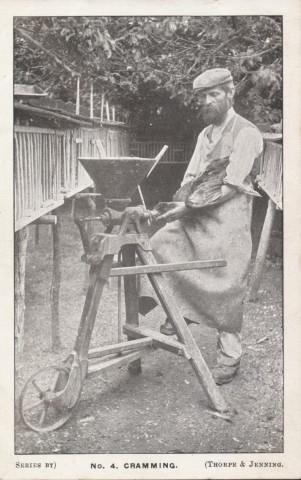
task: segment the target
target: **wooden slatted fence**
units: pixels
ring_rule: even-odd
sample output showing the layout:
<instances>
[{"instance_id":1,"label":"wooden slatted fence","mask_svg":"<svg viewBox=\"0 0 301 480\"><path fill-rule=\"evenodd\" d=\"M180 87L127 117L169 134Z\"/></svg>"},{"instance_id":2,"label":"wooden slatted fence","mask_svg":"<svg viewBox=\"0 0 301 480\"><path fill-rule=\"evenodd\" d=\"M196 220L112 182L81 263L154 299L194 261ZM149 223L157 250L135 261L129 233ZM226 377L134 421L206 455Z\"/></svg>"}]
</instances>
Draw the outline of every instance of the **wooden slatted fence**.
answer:
<instances>
[{"instance_id":1,"label":"wooden slatted fence","mask_svg":"<svg viewBox=\"0 0 301 480\"><path fill-rule=\"evenodd\" d=\"M275 204L277 208L282 210L282 173L283 169L282 152L282 146L276 143L272 142L266 141L264 145L264 150L261 161L259 174L257 178L259 186L269 197Z\"/></svg>"},{"instance_id":2,"label":"wooden slatted fence","mask_svg":"<svg viewBox=\"0 0 301 480\"><path fill-rule=\"evenodd\" d=\"M171 162L189 162L192 154L192 146L187 143L174 143L166 141L131 141L130 146L130 151L131 155L141 157L150 158L154 158L166 143L169 147L164 157L164 161Z\"/></svg>"},{"instance_id":3,"label":"wooden slatted fence","mask_svg":"<svg viewBox=\"0 0 301 480\"><path fill-rule=\"evenodd\" d=\"M128 142L127 133L124 129L110 128L84 128L60 130L23 126L15 126L14 133L14 191L15 213L15 231L21 229L41 216L62 205L65 199L93 185L92 180L77 160L78 156L100 156L96 141L100 139L108 156L119 156L128 155Z\"/></svg>"},{"instance_id":4,"label":"wooden slatted fence","mask_svg":"<svg viewBox=\"0 0 301 480\"><path fill-rule=\"evenodd\" d=\"M61 191L61 164L60 160L62 156L64 134L60 131L47 129L18 126L14 132L14 178L15 186L14 190L15 210L15 229L18 230L45 213L62 204L64 200Z\"/></svg>"}]
</instances>

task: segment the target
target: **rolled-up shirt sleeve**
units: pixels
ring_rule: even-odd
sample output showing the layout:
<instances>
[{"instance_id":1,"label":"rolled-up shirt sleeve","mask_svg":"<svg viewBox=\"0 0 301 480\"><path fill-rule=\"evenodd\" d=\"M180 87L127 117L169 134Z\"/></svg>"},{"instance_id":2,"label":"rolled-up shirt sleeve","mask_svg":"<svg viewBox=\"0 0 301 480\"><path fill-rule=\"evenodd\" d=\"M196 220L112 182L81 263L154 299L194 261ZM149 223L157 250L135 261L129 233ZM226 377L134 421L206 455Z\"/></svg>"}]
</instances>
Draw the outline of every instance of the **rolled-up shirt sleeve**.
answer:
<instances>
[{"instance_id":1,"label":"rolled-up shirt sleeve","mask_svg":"<svg viewBox=\"0 0 301 480\"><path fill-rule=\"evenodd\" d=\"M239 133L235 139L232 152L229 158L229 162L224 180L224 184L231 186L242 192L251 195L260 196L253 188L250 176L255 160L261 155L263 148L263 139L258 129L253 127L244 127Z\"/></svg>"}]
</instances>

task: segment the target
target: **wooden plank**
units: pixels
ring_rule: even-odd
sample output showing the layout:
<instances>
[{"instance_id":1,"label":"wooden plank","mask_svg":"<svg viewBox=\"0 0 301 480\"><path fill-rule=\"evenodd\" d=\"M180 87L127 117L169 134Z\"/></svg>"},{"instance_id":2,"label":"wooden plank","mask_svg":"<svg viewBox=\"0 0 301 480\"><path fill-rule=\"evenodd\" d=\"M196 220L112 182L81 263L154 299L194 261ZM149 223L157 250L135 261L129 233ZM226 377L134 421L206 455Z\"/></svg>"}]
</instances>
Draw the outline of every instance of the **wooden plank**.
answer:
<instances>
[{"instance_id":1,"label":"wooden plank","mask_svg":"<svg viewBox=\"0 0 301 480\"><path fill-rule=\"evenodd\" d=\"M23 207L22 198L22 183L21 185L22 179L21 172L20 157L19 138L15 133L14 138L14 182L15 204L15 219L22 217L22 205Z\"/></svg>"},{"instance_id":2,"label":"wooden plank","mask_svg":"<svg viewBox=\"0 0 301 480\"><path fill-rule=\"evenodd\" d=\"M26 182L27 190L27 207L25 207L29 210L33 209L32 199L33 195L32 174L32 154L30 142L30 137L28 134L24 134L25 148L26 154L27 176Z\"/></svg>"},{"instance_id":3,"label":"wooden plank","mask_svg":"<svg viewBox=\"0 0 301 480\"><path fill-rule=\"evenodd\" d=\"M123 364L126 364L135 362L140 361L141 353L139 352L132 352L134 353L125 354L109 360L100 362L93 364L89 363L88 368L88 376L95 374L108 368L113 367L119 366Z\"/></svg>"},{"instance_id":4,"label":"wooden plank","mask_svg":"<svg viewBox=\"0 0 301 480\"><path fill-rule=\"evenodd\" d=\"M24 156L23 136L21 134L18 139L19 143L19 152L20 178L20 182L21 190L20 188L22 207L22 215L24 214L23 213L26 209L26 194L25 190L26 176L26 162Z\"/></svg>"},{"instance_id":5,"label":"wooden plank","mask_svg":"<svg viewBox=\"0 0 301 480\"><path fill-rule=\"evenodd\" d=\"M90 122L82 120L78 120L65 114L63 114L40 108L27 105L21 103L15 102L14 107L19 110L25 111L38 114L40 116L48 118L55 118L63 120L66 122L71 123L75 125L91 126L93 124Z\"/></svg>"},{"instance_id":6,"label":"wooden plank","mask_svg":"<svg viewBox=\"0 0 301 480\"><path fill-rule=\"evenodd\" d=\"M98 153L100 157L100 158L104 158L106 156L106 152L104 147L100 139L96 139L94 142L96 146Z\"/></svg>"},{"instance_id":7,"label":"wooden plank","mask_svg":"<svg viewBox=\"0 0 301 480\"><path fill-rule=\"evenodd\" d=\"M82 313L74 350L78 353L80 359L87 359L91 337L93 330L103 290L109 277L109 273L114 260L114 255L106 255L103 260L100 266L90 268L90 281Z\"/></svg>"},{"instance_id":8,"label":"wooden plank","mask_svg":"<svg viewBox=\"0 0 301 480\"><path fill-rule=\"evenodd\" d=\"M33 135L31 134L27 134L29 146L30 169L31 175L31 184L32 186L30 191L31 203L31 208L35 209L36 207L37 189L36 191L35 166L35 153L33 141Z\"/></svg>"},{"instance_id":9,"label":"wooden plank","mask_svg":"<svg viewBox=\"0 0 301 480\"><path fill-rule=\"evenodd\" d=\"M40 133L36 133L38 146L38 164L37 169L38 169L39 189L38 204L38 208L40 208L42 204L43 199L42 184L42 134Z\"/></svg>"},{"instance_id":10,"label":"wooden plank","mask_svg":"<svg viewBox=\"0 0 301 480\"><path fill-rule=\"evenodd\" d=\"M45 144L46 148L45 153L46 153L45 160L46 180L46 187L45 198L46 200L50 200L52 198L50 194L50 185L51 165L51 155L49 145L49 136L45 134Z\"/></svg>"},{"instance_id":11,"label":"wooden plank","mask_svg":"<svg viewBox=\"0 0 301 480\"><path fill-rule=\"evenodd\" d=\"M42 224L56 224L57 222L57 215L43 215L34 221L33 223L37 225Z\"/></svg>"},{"instance_id":12,"label":"wooden plank","mask_svg":"<svg viewBox=\"0 0 301 480\"><path fill-rule=\"evenodd\" d=\"M35 191L34 200L34 209L39 208L39 192L38 171L38 164L37 160L38 154L37 143L36 138L36 134L31 134L32 143L33 159L33 165L34 185L34 193ZM36 238L38 244L38 228L40 227L36 227Z\"/></svg>"},{"instance_id":13,"label":"wooden plank","mask_svg":"<svg viewBox=\"0 0 301 480\"><path fill-rule=\"evenodd\" d=\"M56 136L55 135L56 155L58 159L57 164L57 169L56 188L56 195L58 196L60 195L61 187L61 174L62 166L61 164L63 160L62 156L61 141L60 137Z\"/></svg>"},{"instance_id":14,"label":"wooden plank","mask_svg":"<svg viewBox=\"0 0 301 480\"><path fill-rule=\"evenodd\" d=\"M21 218L15 220L15 226L14 224L15 232L16 232L21 229L30 224L41 216L46 214L64 204L64 198L62 197L62 198L57 200L54 202L50 204L49 203L45 206L37 210L29 212L26 217L24 214Z\"/></svg>"},{"instance_id":15,"label":"wooden plank","mask_svg":"<svg viewBox=\"0 0 301 480\"><path fill-rule=\"evenodd\" d=\"M56 158L55 156L53 136L49 136L49 141L50 161L50 183L49 181L50 187L50 197L54 199L55 199L55 186L56 180L55 182L56 172Z\"/></svg>"},{"instance_id":16,"label":"wooden plank","mask_svg":"<svg viewBox=\"0 0 301 480\"><path fill-rule=\"evenodd\" d=\"M118 343L113 345L107 345L100 347L96 347L89 350L88 354L88 358L97 358L108 355L116 353L124 352L133 350L140 349L152 346L153 341L152 338L139 338L134 340L123 342Z\"/></svg>"},{"instance_id":17,"label":"wooden plank","mask_svg":"<svg viewBox=\"0 0 301 480\"><path fill-rule=\"evenodd\" d=\"M37 127L35 126L33 127L31 126L15 125L14 128L14 132L17 133L37 133L54 134L62 136L64 135L64 131L60 130L44 128Z\"/></svg>"},{"instance_id":18,"label":"wooden plank","mask_svg":"<svg viewBox=\"0 0 301 480\"><path fill-rule=\"evenodd\" d=\"M227 262L223 260L213 260L209 261L196 261L176 263L161 264L149 265L138 265L129 267L113 268L111 271L110 276L114 277L121 276L132 275L136 274L137 275L153 273L180 271L198 269L205 269L219 267L223 267L227 265Z\"/></svg>"}]
</instances>

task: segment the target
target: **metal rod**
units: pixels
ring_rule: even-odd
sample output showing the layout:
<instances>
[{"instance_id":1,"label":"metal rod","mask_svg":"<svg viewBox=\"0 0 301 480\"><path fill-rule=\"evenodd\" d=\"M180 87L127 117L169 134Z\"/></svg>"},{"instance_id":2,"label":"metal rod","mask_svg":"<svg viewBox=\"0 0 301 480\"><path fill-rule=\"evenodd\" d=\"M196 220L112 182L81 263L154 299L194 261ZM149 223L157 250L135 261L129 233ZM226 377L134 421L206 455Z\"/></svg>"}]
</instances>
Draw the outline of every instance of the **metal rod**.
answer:
<instances>
[{"instance_id":1,"label":"metal rod","mask_svg":"<svg viewBox=\"0 0 301 480\"><path fill-rule=\"evenodd\" d=\"M164 154L168 149L168 145L164 145L160 152L159 153L155 158L155 162L151 168L146 176L147 179L151 174L163 156Z\"/></svg>"},{"instance_id":2,"label":"metal rod","mask_svg":"<svg viewBox=\"0 0 301 480\"><path fill-rule=\"evenodd\" d=\"M143 194L142 193L141 187L142 186L138 185L138 192L143 205L146 210L146 205Z\"/></svg>"}]
</instances>

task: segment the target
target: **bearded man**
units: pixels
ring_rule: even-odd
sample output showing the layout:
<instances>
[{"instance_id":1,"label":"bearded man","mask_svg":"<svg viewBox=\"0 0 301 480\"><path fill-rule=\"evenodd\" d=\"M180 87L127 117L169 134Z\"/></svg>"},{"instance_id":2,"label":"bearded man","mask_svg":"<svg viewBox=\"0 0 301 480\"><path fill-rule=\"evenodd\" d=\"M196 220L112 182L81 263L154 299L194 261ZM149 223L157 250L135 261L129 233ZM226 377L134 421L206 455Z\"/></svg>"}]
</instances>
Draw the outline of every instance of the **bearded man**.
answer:
<instances>
[{"instance_id":1,"label":"bearded man","mask_svg":"<svg viewBox=\"0 0 301 480\"><path fill-rule=\"evenodd\" d=\"M175 272L166 275L167 285L177 304L179 310L187 322L199 323L203 322L217 330L217 364L213 369L213 377L218 385L231 381L238 371L242 354L241 333L243 314L243 302L245 294L252 247L251 230L252 200L254 196L258 196L252 185L252 174L255 162L262 152L263 142L259 130L250 122L235 112L233 108L234 86L231 73L225 68L216 68L204 72L194 80L193 87L200 109L200 113L207 127L199 134L196 146L179 190L175 194L172 208L161 214L160 219L167 221L164 227L157 231L151 239L152 248L157 261L161 263L217 259L226 259L227 267ZM140 313L145 314L156 304L147 301L147 297L140 297ZM166 335L176 333L168 318L159 330Z\"/></svg>"}]
</instances>

